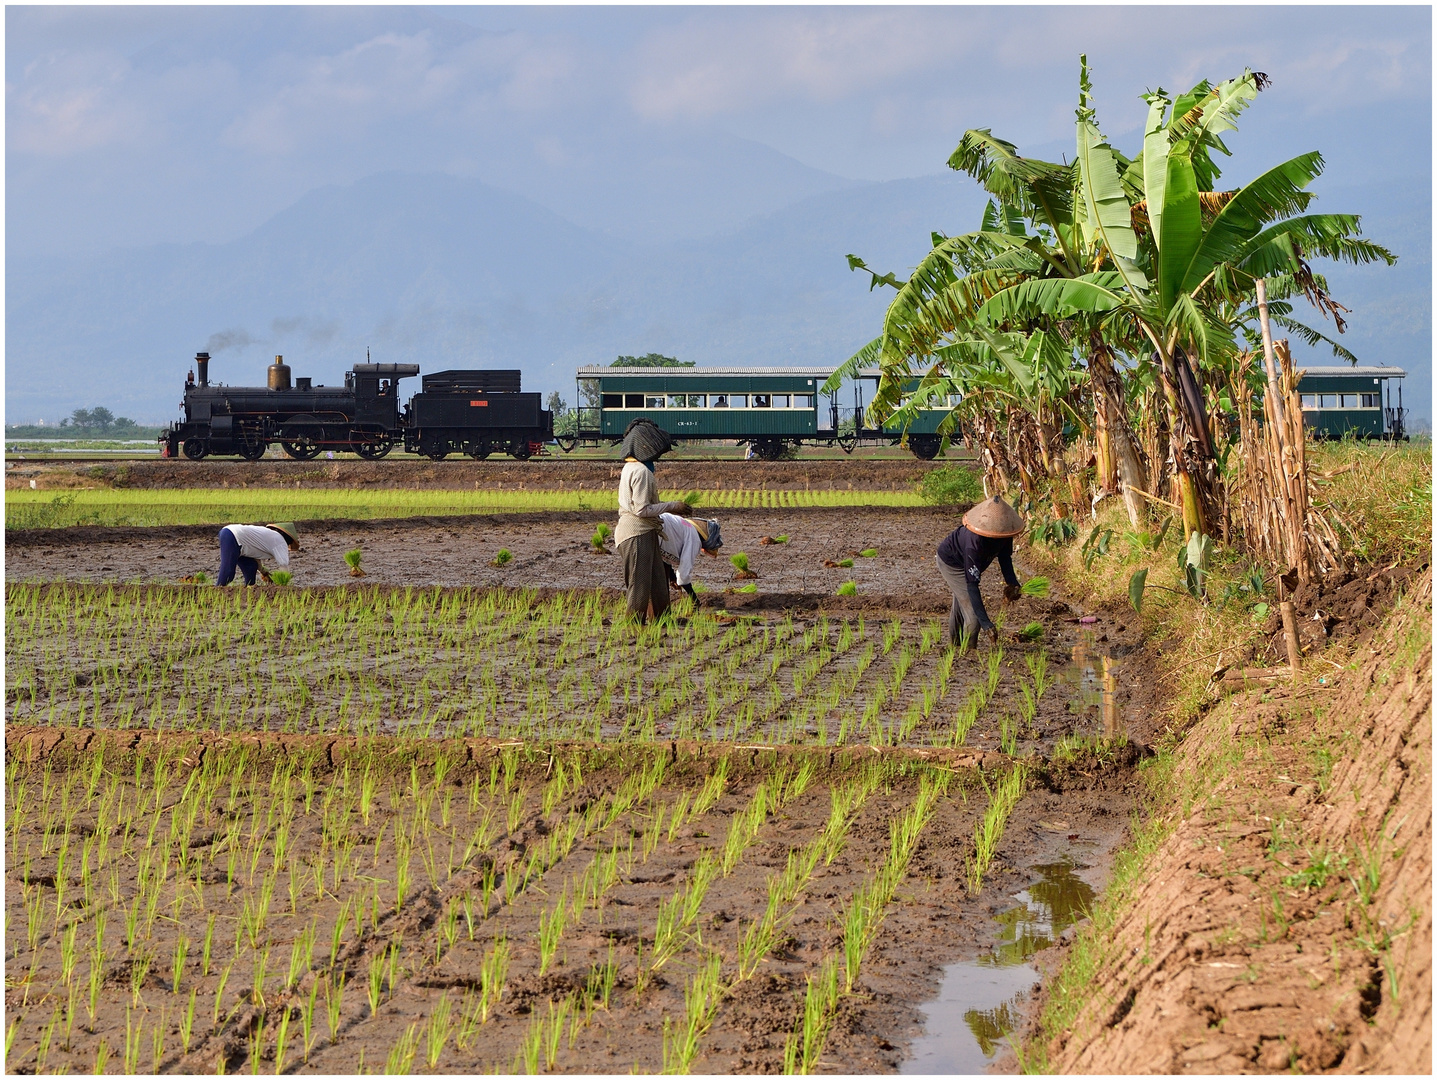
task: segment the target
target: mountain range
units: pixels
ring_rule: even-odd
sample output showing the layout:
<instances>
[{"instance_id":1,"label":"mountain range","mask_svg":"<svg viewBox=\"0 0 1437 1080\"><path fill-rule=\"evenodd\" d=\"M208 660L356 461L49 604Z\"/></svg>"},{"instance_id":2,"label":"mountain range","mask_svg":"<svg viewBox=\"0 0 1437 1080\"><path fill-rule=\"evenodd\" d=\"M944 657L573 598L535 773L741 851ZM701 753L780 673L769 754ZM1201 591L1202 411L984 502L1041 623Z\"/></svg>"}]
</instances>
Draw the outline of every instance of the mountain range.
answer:
<instances>
[{"instance_id":1,"label":"mountain range","mask_svg":"<svg viewBox=\"0 0 1437 1080\"><path fill-rule=\"evenodd\" d=\"M144 422L173 417L194 352L212 353L211 379L238 385L261 385L271 356L283 353L297 374L334 384L355 360L416 362L426 371L455 367L520 367L528 389L558 390L572 403L575 367L655 351L708 365L836 365L877 333L890 293L847 269L845 254L858 253L874 268L903 275L928 251L932 230L953 234L974 227L985 198L970 180L951 173L871 184L796 172L780 186L787 203L700 235L656 244L580 226L531 198L475 180L443 174L382 173L348 185L315 189L253 231L227 243L166 244L71 258L8 257L6 403L9 423L55 418L99 403ZM1393 211L1365 222L1368 234L1403 255L1396 268L1328 268L1334 293L1354 311L1344 343L1365 361L1402 364L1414 372L1406 393L1415 418L1430 416L1430 209L1416 215ZM1337 188L1323 196L1322 209L1361 209L1373 191ZM1430 201L1399 189L1377 204L1427 207ZM732 222L736 209L728 204L714 221ZM1298 362L1327 359L1299 348Z\"/></svg>"}]
</instances>

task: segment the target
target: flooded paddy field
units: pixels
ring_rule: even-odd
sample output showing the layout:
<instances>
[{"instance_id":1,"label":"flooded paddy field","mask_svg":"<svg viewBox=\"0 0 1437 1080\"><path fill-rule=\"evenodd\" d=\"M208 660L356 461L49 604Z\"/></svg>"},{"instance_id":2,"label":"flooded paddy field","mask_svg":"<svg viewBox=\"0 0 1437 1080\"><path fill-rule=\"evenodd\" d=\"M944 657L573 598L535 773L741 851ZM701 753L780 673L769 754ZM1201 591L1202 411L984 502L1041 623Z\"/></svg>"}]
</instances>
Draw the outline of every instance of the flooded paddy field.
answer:
<instances>
[{"instance_id":1,"label":"flooded paddy field","mask_svg":"<svg viewBox=\"0 0 1437 1080\"><path fill-rule=\"evenodd\" d=\"M11 1071L574 1071L889 1071L901 1063L948 963L1018 964L1073 913L1072 869L1101 863L1123 832L1125 771L1101 765L1037 769L993 755L738 749L727 745L515 746L489 741L232 737L13 728L7 735L7 1009L15 1025ZM1012 1007L997 997L967 1021L976 1054L994 1053Z\"/></svg>"},{"instance_id":2,"label":"flooded paddy field","mask_svg":"<svg viewBox=\"0 0 1437 1080\"><path fill-rule=\"evenodd\" d=\"M727 563L672 625L640 629L623 619L616 557L591 550L592 515L507 515L495 522L335 522L306 536L308 567L363 543L365 580L247 589L115 580L115 552L131 549L138 565L175 550L209 554L208 529L12 531L7 607L7 1006L14 1021L11 1071L520 1071L836 1072L988 1067L1002 1051L1037 978L1032 959L1084 913L1126 831L1153 710L1138 627L1054 593L1002 605L995 572L984 591L1005 635L960 652L943 640L948 598L929 568L954 514L753 510L724 516L733 548L751 552L760 592L738 593ZM514 588L464 573L461 529L509 530L516 556L576 587ZM857 596L836 596L827 575L862 583Z\"/></svg>"}]
</instances>

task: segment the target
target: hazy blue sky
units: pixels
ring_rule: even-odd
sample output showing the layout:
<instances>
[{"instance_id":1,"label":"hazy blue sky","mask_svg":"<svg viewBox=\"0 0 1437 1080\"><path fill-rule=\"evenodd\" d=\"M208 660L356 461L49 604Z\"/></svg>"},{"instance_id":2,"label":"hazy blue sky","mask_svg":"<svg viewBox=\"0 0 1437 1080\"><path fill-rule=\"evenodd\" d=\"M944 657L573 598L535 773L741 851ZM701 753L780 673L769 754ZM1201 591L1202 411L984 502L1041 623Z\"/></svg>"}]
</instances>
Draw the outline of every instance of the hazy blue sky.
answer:
<instances>
[{"instance_id":1,"label":"hazy blue sky","mask_svg":"<svg viewBox=\"0 0 1437 1080\"><path fill-rule=\"evenodd\" d=\"M1184 90L1201 77L1226 78L1248 67L1268 73L1273 85L1243 117L1226 179L1239 184L1277 161L1316 148L1328 159L1319 209L1363 213L1369 234L1401 255L1399 272L1351 271L1340 282L1365 309L1352 320L1366 359L1382 362L1389 351L1423 372L1408 385L1414 397L1430 395L1431 11L1429 7L82 7L6 7L6 249L14 310L17 268L160 244L236 242L317 187L349 184L381 172L446 173L513 190L578 224L638 246L699 242L730 233L743 221L849 185L938 174L965 128L985 126L1041 157L1070 153L1079 52L1088 53L1103 130L1130 154L1139 148L1144 89ZM79 281L120 280L128 264L114 257ZM132 329L126 355L140 356L156 335ZM911 257L919 259L928 232L918 229ZM1382 339L1401 326L1404 345ZM951 231L972 223L933 221Z\"/></svg>"},{"instance_id":2,"label":"hazy blue sky","mask_svg":"<svg viewBox=\"0 0 1437 1080\"><path fill-rule=\"evenodd\" d=\"M536 194L556 211L593 170L613 167L612 150L719 132L761 142L815 169L854 179L892 179L939 171L965 127L990 126L1023 146L1070 141L1078 51L1090 54L1103 126L1118 143L1135 142L1145 87L1185 88L1201 76L1226 77L1249 65L1273 76L1273 87L1247 116L1237 140L1245 175L1276 154L1319 148L1329 157L1329 184L1430 175L1431 17L1428 7L1179 7L519 8L23 7L6 8L8 240L10 253L57 253L159 241L226 240L245 233L316 185L347 182L381 170L448 171ZM573 216L622 234L623 219L591 204Z\"/></svg>"}]
</instances>

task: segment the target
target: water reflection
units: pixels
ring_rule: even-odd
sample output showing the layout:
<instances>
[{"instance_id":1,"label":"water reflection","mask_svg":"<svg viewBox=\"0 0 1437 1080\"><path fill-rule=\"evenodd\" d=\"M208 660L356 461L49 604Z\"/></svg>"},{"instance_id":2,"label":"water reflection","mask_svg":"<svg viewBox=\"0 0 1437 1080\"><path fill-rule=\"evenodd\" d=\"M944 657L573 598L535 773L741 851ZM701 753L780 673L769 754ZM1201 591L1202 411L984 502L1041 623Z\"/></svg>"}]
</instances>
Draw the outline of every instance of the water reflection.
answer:
<instances>
[{"instance_id":1,"label":"water reflection","mask_svg":"<svg viewBox=\"0 0 1437 1080\"><path fill-rule=\"evenodd\" d=\"M1098 651L1095 637L1091 631L1083 631L1074 644L1071 661L1063 676L1073 686L1073 697L1069 704L1070 711L1081 717L1086 715L1090 709L1098 708L1102 735L1111 740L1125 733L1121 712L1117 702L1119 661Z\"/></svg>"},{"instance_id":2,"label":"water reflection","mask_svg":"<svg viewBox=\"0 0 1437 1080\"><path fill-rule=\"evenodd\" d=\"M1036 952L1049 946L1068 927L1086 917L1095 896L1093 888L1073 872L1084 867L1066 860L1033 868L1040 874L1040 880L1014 896L1016 906L996 917L1000 928L999 942L989 954L980 958L979 962L999 966L1021 963Z\"/></svg>"},{"instance_id":3,"label":"water reflection","mask_svg":"<svg viewBox=\"0 0 1437 1080\"><path fill-rule=\"evenodd\" d=\"M984 1072L1021 1019L1022 1007L1039 974L1027 961L1034 953L1048 946L1067 928L1086 916L1095 896L1095 890L1074 872L1087 868L1068 860L1033 867L1040 879L1014 896L1015 906L998 916L999 939L992 950L973 961L946 965L937 1000L925 1004L925 1033L914 1043L912 1056L901 1064L901 1073L975 1074Z\"/></svg>"}]
</instances>

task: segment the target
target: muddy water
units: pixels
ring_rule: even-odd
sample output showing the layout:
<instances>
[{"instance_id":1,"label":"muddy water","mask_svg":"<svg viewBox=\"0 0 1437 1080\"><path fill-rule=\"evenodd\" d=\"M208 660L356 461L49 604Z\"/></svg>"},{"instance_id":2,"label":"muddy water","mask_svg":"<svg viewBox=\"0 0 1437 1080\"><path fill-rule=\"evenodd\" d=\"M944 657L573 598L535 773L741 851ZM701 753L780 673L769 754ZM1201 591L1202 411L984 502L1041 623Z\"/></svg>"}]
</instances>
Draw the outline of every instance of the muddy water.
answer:
<instances>
[{"instance_id":1,"label":"muddy water","mask_svg":"<svg viewBox=\"0 0 1437 1080\"><path fill-rule=\"evenodd\" d=\"M994 945L975 959L946 965L938 998L924 1005L925 1033L913 1043L911 1057L902 1064L900 1072L914 1074L983 1074L1007 1043L1007 1035L1020 1023L1025 1002L1041 975L1028 961L1035 953L1051 945L1064 930L1086 916L1095 896L1095 887L1080 875L1094 868L1066 860L1033 867L1039 878L1012 897L1014 905L997 915L998 935Z\"/></svg>"}]
</instances>

